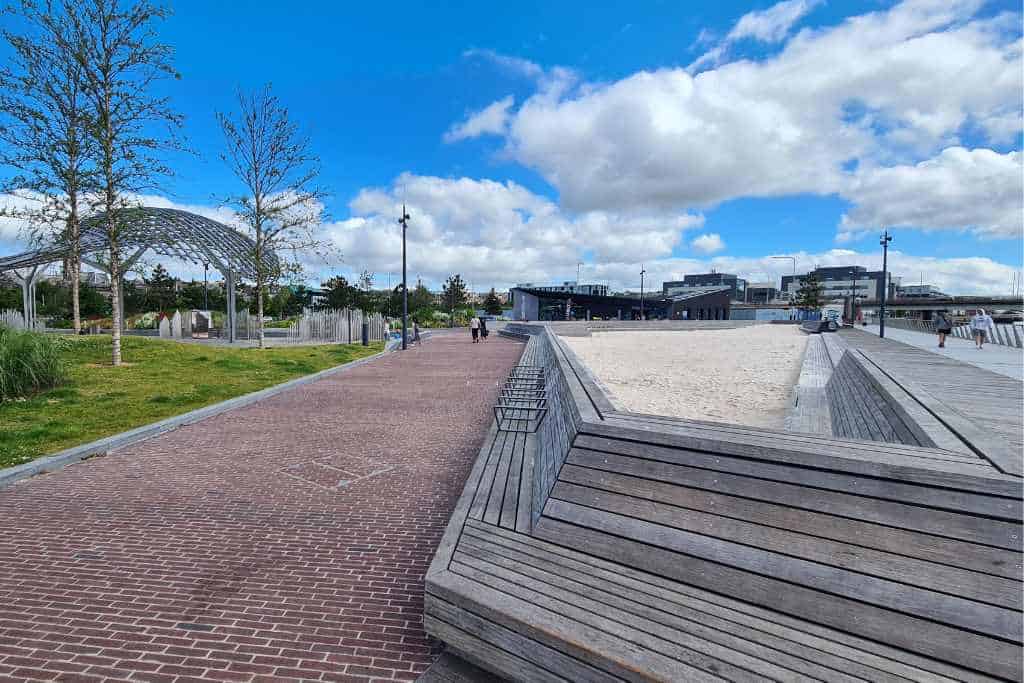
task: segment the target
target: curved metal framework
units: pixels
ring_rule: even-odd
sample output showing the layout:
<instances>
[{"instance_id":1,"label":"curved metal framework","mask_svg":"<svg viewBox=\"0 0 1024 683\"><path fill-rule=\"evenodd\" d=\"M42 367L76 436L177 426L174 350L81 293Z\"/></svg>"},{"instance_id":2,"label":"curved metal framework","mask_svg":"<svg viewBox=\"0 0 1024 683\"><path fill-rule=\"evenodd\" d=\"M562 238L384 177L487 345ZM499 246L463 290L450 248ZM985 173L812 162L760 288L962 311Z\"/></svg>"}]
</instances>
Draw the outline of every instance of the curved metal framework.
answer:
<instances>
[{"instance_id":1,"label":"curved metal framework","mask_svg":"<svg viewBox=\"0 0 1024 683\"><path fill-rule=\"evenodd\" d=\"M255 275L255 242L231 227L203 216L177 209L147 207L126 209L118 219L123 222L119 242L125 253L122 263L122 272L129 270L147 251L196 264L209 264L222 274L226 284L228 324L227 334L229 341L235 341L235 284L239 278L253 279ZM69 245L56 241L34 250L0 258L0 272L13 271L22 285L26 320L34 318L35 285L41 279L43 266L61 261L72 253ZM81 221L80 252L84 263L109 273L109 268L103 261L102 253L109 252L109 244L103 225L104 213ZM270 271L279 265L276 253L263 254L262 263ZM28 273L21 273L17 269L27 269ZM123 296L121 302L123 322Z\"/></svg>"}]
</instances>

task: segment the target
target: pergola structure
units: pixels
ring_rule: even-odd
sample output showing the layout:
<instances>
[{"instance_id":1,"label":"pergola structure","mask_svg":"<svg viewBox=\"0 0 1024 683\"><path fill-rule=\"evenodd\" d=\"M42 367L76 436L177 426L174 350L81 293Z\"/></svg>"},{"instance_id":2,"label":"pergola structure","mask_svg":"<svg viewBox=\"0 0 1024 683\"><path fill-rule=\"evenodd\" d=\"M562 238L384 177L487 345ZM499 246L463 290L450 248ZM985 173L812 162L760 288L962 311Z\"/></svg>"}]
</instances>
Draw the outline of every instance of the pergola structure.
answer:
<instances>
[{"instance_id":1,"label":"pergola structure","mask_svg":"<svg viewBox=\"0 0 1024 683\"><path fill-rule=\"evenodd\" d=\"M210 264L225 278L227 305L226 337L233 342L236 338L236 301L235 286L239 279L255 279L255 244L251 239L231 227L203 216L177 209L141 207L124 210L118 218L122 224L118 241L122 251L120 288L124 275L147 251L196 264ZM22 287L25 318L29 325L35 316L35 288L48 264L62 261L72 254L71 246L65 242L55 241L31 251L0 258L0 272L12 271ZM98 214L82 221L80 233L81 262L111 274L103 254L109 255L110 247L104 227L105 214ZM264 267L274 269L278 263L275 253L263 254ZM124 297L120 296L121 321L124 320Z\"/></svg>"}]
</instances>

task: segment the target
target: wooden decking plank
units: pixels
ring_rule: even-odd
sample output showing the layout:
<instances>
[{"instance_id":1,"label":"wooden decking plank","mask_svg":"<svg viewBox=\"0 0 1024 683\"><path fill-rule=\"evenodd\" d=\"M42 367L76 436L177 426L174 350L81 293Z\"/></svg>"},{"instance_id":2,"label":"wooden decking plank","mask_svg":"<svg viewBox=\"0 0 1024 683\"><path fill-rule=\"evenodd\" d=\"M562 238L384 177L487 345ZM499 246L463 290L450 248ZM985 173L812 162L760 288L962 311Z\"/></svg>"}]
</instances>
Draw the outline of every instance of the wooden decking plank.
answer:
<instances>
[{"instance_id":1,"label":"wooden decking plank","mask_svg":"<svg viewBox=\"0 0 1024 683\"><path fill-rule=\"evenodd\" d=\"M724 472L694 468L681 465L573 448L566 463L760 500L808 510L828 510L831 514L964 541L1017 551L1022 549L1020 525L877 499L870 499L857 495L753 478Z\"/></svg>"},{"instance_id":2,"label":"wooden decking plank","mask_svg":"<svg viewBox=\"0 0 1024 683\"><path fill-rule=\"evenodd\" d=\"M1020 481L1002 474L983 464L917 459L899 456L880 456L876 459L846 457L807 449L779 448L768 445L745 443L718 438L709 439L697 434L685 434L678 431L647 430L611 424L609 420L599 424L587 422L580 427L580 435L584 434L696 451L718 453L724 455L754 458L798 465L808 465L808 457L814 457L814 467L867 476L898 479L908 482L1015 498L1019 496Z\"/></svg>"},{"instance_id":3,"label":"wooden decking plank","mask_svg":"<svg viewBox=\"0 0 1024 683\"><path fill-rule=\"evenodd\" d=\"M815 467L801 466L755 459L692 451L628 441L579 435L574 443L575 448L663 462L828 490L958 512L963 512L1019 522L1024 516L1024 507L1021 500L962 491L947 490L936 496L935 488L891 479L856 476Z\"/></svg>"},{"instance_id":4,"label":"wooden decking plank","mask_svg":"<svg viewBox=\"0 0 1024 683\"><path fill-rule=\"evenodd\" d=\"M619 583L585 575L504 545L475 538L459 547L473 556L559 588L564 599L577 601L580 606L592 604L595 609L604 610L609 607L664 626L655 634L686 647L693 641L678 637L683 633L727 649L723 656L732 659L728 649L739 653L736 663L766 677L777 678L791 676L792 672L830 681L878 679L907 680L878 670L860 666L855 662L816 650L807 657L797 656L793 651L794 643L754 629L676 604L669 605L648 595L631 590ZM717 651L697 643L694 647L705 647L705 654L713 655ZM855 676L848 675L858 669Z\"/></svg>"},{"instance_id":5,"label":"wooden decking plank","mask_svg":"<svg viewBox=\"0 0 1024 683\"><path fill-rule=\"evenodd\" d=\"M520 486L515 524L515 531L528 534L532 526L532 516L534 472L537 444L537 436L531 436L526 438L523 454L523 464L520 476Z\"/></svg>"},{"instance_id":6,"label":"wooden decking plank","mask_svg":"<svg viewBox=\"0 0 1024 683\"><path fill-rule=\"evenodd\" d=\"M468 632L427 612L424 616L424 626L428 631L444 641L449 648L468 661L479 666L497 670L505 676L525 676L528 680L546 683L573 683L578 679L557 676L525 659L513 656L500 647L493 646L473 633Z\"/></svg>"},{"instance_id":7,"label":"wooden decking plank","mask_svg":"<svg viewBox=\"0 0 1024 683\"><path fill-rule=\"evenodd\" d=\"M532 603L570 619L581 627L588 626L620 641L636 661L642 661L648 675L662 676L666 680L674 680L687 669L700 672L710 677L752 683L763 679L750 670L696 650L679 646L620 621L629 618L616 610L605 607L602 613L590 611L596 604L520 574L509 572L496 565L485 562L458 551L452 565L453 571L479 583L507 593L514 593L525 597ZM615 619L604 615L615 613Z\"/></svg>"},{"instance_id":8,"label":"wooden decking plank","mask_svg":"<svg viewBox=\"0 0 1024 683\"><path fill-rule=\"evenodd\" d=\"M509 464L499 521L499 526L515 529L520 493L520 486L523 464L523 456L527 438L526 434L520 433L516 436Z\"/></svg>"},{"instance_id":9,"label":"wooden decking plank","mask_svg":"<svg viewBox=\"0 0 1024 683\"><path fill-rule=\"evenodd\" d=\"M555 649L548 647L528 638L517 632L483 618L470 611L432 595L427 595L425 599L429 602L428 614L462 630L514 657L520 661L530 662L533 674L550 679L575 681L582 677L602 683L614 683L620 679L592 667Z\"/></svg>"},{"instance_id":10,"label":"wooden decking plank","mask_svg":"<svg viewBox=\"0 0 1024 683\"><path fill-rule=\"evenodd\" d=\"M498 454L498 458L494 472L494 478L490 488L488 499L482 519L487 523L497 525L500 519L512 457L520 434L516 432L506 432L506 437Z\"/></svg>"},{"instance_id":11,"label":"wooden decking plank","mask_svg":"<svg viewBox=\"0 0 1024 683\"><path fill-rule=\"evenodd\" d=\"M669 427L677 426L692 430L703 430L712 435L732 435L740 437L768 438L781 447L791 443L795 447L822 449L825 455L852 450L861 451L868 455L883 453L978 464L976 454L894 443L848 439L840 439L823 435L797 433L721 423L717 423L667 416L654 415L636 412L616 412L605 414L605 419L620 423L636 422L639 426L659 424Z\"/></svg>"},{"instance_id":12,"label":"wooden decking plank","mask_svg":"<svg viewBox=\"0 0 1024 683\"><path fill-rule=\"evenodd\" d=\"M646 523L667 526L689 532L865 575L883 579L933 592L990 604L1002 608L1020 611L1023 607L1020 582L990 576L818 537L721 516L717 511L709 512L691 508L685 509L632 496L598 490L560 481L552 493L552 498L642 520Z\"/></svg>"},{"instance_id":13,"label":"wooden decking plank","mask_svg":"<svg viewBox=\"0 0 1024 683\"><path fill-rule=\"evenodd\" d=\"M982 546L833 515L823 510L808 510L695 488L634 477L624 474L582 467L566 463L560 474L560 481L631 495L682 507L714 510L717 514L799 532L818 537L851 543L930 562L1019 581L1021 577L1020 554L1012 551Z\"/></svg>"},{"instance_id":14,"label":"wooden decking plank","mask_svg":"<svg viewBox=\"0 0 1024 683\"><path fill-rule=\"evenodd\" d=\"M706 536L605 510L594 509L550 498L545 508L545 516L621 537L634 539L696 559L714 563L766 578L806 587L818 592L820 601L825 602L835 596L890 610L1013 642L1022 642L1021 611L1002 608L874 577L844 568L839 568L734 542Z\"/></svg>"},{"instance_id":15,"label":"wooden decking plank","mask_svg":"<svg viewBox=\"0 0 1024 683\"><path fill-rule=\"evenodd\" d=\"M853 634L735 599L725 595L634 568L626 564L617 563L533 536L518 534L470 520L467 524L467 532L548 558L588 576L601 576L652 596L657 600L691 606L700 611L706 611L728 620L737 620L741 623L751 623L754 628L795 640L801 644L820 649L913 679L919 679L925 671L924 680L933 681L943 677L954 680L991 681L987 676L875 641L867 640Z\"/></svg>"},{"instance_id":16,"label":"wooden decking plank","mask_svg":"<svg viewBox=\"0 0 1024 683\"><path fill-rule=\"evenodd\" d=\"M928 621L839 596L832 596L800 585L784 582L625 538L545 517L535 525L534 534L546 540L573 547L583 546L605 558L652 573L727 595L741 595L746 600L785 613L924 655L998 677L1018 679L1021 675L1019 644Z\"/></svg>"},{"instance_id":17,"label":"wooden decking plank","mask_svg":"<svg viewBox=\"0 0 1024 683\"><path fill-rule=\"evenodd\" d=\"M495 431L485 463L484 467L477 481L473 501L469 509L468 516L473 519L482 519L484 515L495 479L496 472L500 459L500 455L505 443L509 436L509 432Z\"/></svg>"},{"instance_id":18,"label":"wooden decking plank","mask_svg":"<svg viewBox=\"0 0 1024 683\"><path fill-rule=\"evenodd\" d=\"M536 592L564 605L571 605L579 610L580 617L607 626L609 621L615 622L626 638L667 655L671 654L688 662L695 654L713 659L707 665L710 670L731 680L751 679L751 675L776 680L794 680L798 674L819 676L826 675L826 680L845 681L852 683L855 679L839 671L825 669L808 662L736 637L624 599L614 594L592 588L586 589L581 585L527 563L511 561L481 544L470 543L461 547L457 559L481 571ZM666 647L664 643L671 643L677 647Z\"/></svg>"},{"instance_id":19,"label":"wooden decking plank","mask_svg":"<svg viewBox=\"0 0 1024 683\"><path fill-rule=\"evenodd\" d=\"M463 567L464 573L446 572L434 581L429 592L462 608L471 607L475 614L526 636L531 639L620 678L632 681L649 681L652 677L667 680L690 680L706 682L723 680L718 676L635 646L605 632L539 606L529 594L506 582L500 589L476 579L479 572Z\"/></svg>"}]
</instances>

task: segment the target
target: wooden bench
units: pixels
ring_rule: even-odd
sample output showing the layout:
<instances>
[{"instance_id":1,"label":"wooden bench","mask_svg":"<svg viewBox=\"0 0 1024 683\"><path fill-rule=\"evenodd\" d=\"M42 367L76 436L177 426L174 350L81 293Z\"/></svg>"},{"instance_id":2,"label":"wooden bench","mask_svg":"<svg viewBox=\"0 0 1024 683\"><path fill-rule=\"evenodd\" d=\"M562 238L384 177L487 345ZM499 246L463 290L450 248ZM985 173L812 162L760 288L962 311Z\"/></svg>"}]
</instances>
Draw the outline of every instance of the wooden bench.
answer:
<instances>
[{"instance_id":1,"label":"wooden bench","mask_svg":"<svg viewBox=\"0 0 1024 683\"><path fill-rule=\"evenodd\" d=\"M479 456L426 578L425 626L456 655L501 677L523 681L756 680L896 681L1015 680L1021 679L1021 479L1002 474L977 455L895 443L856 441L615 411L564 345L544 334L535 356L561 378L561 441L542 433L526 435L524 450L490 439ZM548 456L557 464L549 484L537 477L538 463ZM551 444L563 444L567 452L558 458ZM523 501L533 495L528 516Z\"/></svg>"}]
</instances>

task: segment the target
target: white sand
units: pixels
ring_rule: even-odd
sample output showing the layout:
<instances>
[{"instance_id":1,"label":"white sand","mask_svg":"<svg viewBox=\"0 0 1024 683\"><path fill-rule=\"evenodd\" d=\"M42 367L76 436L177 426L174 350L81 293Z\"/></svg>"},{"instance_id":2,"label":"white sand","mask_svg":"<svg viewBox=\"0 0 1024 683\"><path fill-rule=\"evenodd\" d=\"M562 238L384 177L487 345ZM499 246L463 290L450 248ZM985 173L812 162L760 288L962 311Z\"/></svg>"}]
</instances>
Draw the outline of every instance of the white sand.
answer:
<instances>
[{"instance_id":1,"label":"white sand","mask_svg":"<svg viewBox=\"0 0 1024 683\"><path fill-rule=\"evenodd\" d=\"M611 394L612 402L624 410L694 419L764 427L783 427L802 362L808 337L793 325L758 325L725 330L599 332L590 337L567 337L563 338Z\"/></svg>"}]
</instances>

